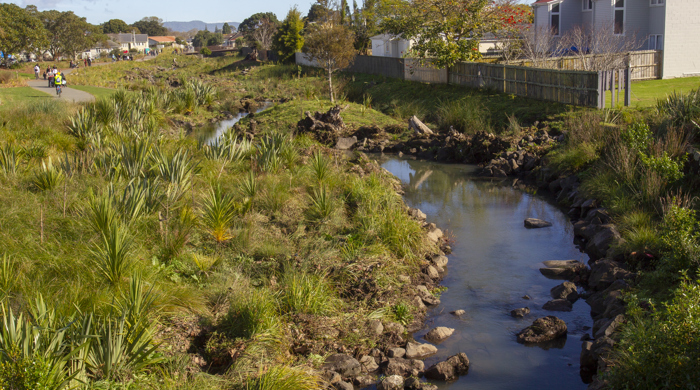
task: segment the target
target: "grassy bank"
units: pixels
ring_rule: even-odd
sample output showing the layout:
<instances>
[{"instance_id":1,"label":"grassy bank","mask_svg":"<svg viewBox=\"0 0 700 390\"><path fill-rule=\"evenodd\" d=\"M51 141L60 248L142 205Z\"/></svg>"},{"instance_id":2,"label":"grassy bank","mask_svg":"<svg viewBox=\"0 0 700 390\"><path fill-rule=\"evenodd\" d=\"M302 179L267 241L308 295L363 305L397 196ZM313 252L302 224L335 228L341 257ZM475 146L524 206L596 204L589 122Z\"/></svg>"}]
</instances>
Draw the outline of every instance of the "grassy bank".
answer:
<instances>
[{"instance_id":1,"label":"grassy bank","mask_svg":"<svg viewBox=\"0 0 700 390\"><path fill-rule=\"evenodd\" d=\"M349 162L329 153L307 137L293 137L288 130L300 107L292 102L259 116L258 134L252 143L231 128L216 146L202 145L194 136L171 126L178 117L205 116L224 104L217 86L196 80L177 87L151 87L131 93L122 90L85 106L46 100L4 107L0 147L0 299L6 326L0 337L0 388L136 388L185 389L278 388L282 381L297 389L321 388L322 380L313 373L328 353L343 350L365 352L382 341L368 329L372 318L409 325L414 314L402 291L407 288L406 276L417 274L426 252L436 250L426 240L419 223L408 217L394 180L375 164L359 158ZM346 116L349 123L394 123L394 119L352 104ZM321 99L307 101L309 109L329 106ZM134 70L113 68L117 79ZM19 338L36 340L27 347L20 347ZM21 100L28 91L18 90L13 92Z\"/></svg>"}]
</instances>

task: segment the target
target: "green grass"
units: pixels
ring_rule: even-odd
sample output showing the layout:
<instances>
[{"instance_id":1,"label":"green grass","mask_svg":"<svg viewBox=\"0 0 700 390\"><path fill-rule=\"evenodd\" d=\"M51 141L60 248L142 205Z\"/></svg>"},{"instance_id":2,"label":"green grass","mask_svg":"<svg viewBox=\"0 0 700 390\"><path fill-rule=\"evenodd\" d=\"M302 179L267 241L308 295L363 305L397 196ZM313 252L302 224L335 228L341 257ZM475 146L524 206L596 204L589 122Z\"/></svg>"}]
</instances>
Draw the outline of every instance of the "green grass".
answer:
<instances>
[{"instance_id":1,"label":"green grass","mask_svg":"<svg viewBox=\"0 0 700 390\"><path fill-rule=\"evenodd\" d=\"M687 93L694 89L700 88L700 77L689 77L685 78L681 78L657 80L649 80L632 82L631 106L640 108L655 107L658 99L663 99L674 92L678 92ZM610 90L606 94L606 107L610 107L612 97ZM617 99L616 107L621 107L624 103L624 94Z\"/></svg>"},{"instance_id":2,"label":"green grass","mask_svg":"<svg viewBox=\"0 0 700 390\"><path fill-rule=\"evenodd\" d=\"M108 97L112 96L112 95L118 91L115 89L99 87L82 85L72 85L72 84L68 87L78 90L86 92L92 95L97 99Z\"/></svg>"},{"instance_id":3,"label":"green grass","mask_svg":"<svg viewBox=\"0 0 700 390\"><path fill-rule=\"evenodd\" d=\"M30 87L14 87L12 88L0 88L0 110L9 110L15 108L16 105L24 103L30 103L53 97L52 95L34 89Z\"/></svg>"}]
</instances>

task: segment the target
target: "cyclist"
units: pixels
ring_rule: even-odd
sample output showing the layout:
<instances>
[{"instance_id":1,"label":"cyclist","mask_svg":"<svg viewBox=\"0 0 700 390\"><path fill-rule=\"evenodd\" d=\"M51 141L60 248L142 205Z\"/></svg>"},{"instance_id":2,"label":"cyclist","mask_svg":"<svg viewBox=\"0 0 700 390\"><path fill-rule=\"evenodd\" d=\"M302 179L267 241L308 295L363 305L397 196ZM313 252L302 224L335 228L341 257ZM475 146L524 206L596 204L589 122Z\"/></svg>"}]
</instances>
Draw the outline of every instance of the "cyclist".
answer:
<instances>
[{"instance_id":1,"label":"cyclist","mask_svg":"<svg viewBox=\"0 0 700 390\"><path fill-rule=\"evenodd\" d=\"M60 97L62 90L63 78L61 73L59 72L61 71L56 71L56 75L54 77L54 83L56 87L56 92L59 97Z\"/></svg>"}]
</instances>

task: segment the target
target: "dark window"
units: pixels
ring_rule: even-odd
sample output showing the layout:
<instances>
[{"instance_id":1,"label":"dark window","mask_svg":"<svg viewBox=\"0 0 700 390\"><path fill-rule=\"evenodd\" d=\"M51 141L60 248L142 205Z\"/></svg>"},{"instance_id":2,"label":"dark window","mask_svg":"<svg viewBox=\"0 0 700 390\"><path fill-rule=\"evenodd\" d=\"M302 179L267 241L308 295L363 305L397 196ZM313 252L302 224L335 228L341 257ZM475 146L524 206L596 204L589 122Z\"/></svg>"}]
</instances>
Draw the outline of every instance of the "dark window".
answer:
<instances>
[{"instance_id":1,"label":"dark window","mask_svg":"<svg viewBox=\"0 0 700 390\"><path fill-rule=\"evenodd\" d=\"M617 34L623 34L624 32L624 10L615 10L614 19L614 33Z\"/></svg>"},{"instance_id":2,"label":"dark window","mask_svg":"<svg viewBox=\"0 0 700 390\"><path fill-rule=\"evenodd\" d=\"M615 8L624 8L624 0L616 0L615 3Z\"/></svg>"},{"instance_id":3,"label":"dark window","mask_svg":"<svg viewBox=\"0 0 700 390\"><path fill-rule=\"evenodd\" d=\"M559 35L559 15L557 14L551 16L551 25L552 33L555 35Z\"/></svg>"},{"instance_id":4,"label":"dark window","mask_svg":"<svg viewBox=\"0 0 700 390\"><path fill-rule=\"evenodd\" d=\"M560 4L555 4L554 6L553 4L551 11L554 12L558 13L560 9Z\"/></svg>"}]
</instances>

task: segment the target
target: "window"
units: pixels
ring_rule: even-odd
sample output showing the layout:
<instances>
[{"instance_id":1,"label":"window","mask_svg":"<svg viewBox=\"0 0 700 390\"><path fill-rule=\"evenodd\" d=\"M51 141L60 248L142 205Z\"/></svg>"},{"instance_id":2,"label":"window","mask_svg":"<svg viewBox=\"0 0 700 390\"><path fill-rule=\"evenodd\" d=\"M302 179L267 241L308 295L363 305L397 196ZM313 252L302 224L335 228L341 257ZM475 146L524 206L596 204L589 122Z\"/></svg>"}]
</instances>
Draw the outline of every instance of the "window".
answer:
<instances>
[{"instance_id":1,"label":"window","mask_svg":"<svg viewBox=\"0 0 700 390\"><path fill-rule=\"evenodd\" d=\"M665 4L665 0L650 0L650 5L653 6L663 6Z\"/></svg>"},{"instance_id":2,"label":"window","mask_svg":"<svg viewBox=\"0 0 700 390\"><path fill-rule=\"evenodd\" d=\"M651 50L663 50L663 35L661 34L653 34L649 36L648 43L648 49Z\"/></svg>"},{"instance_id":3,"label":"window","mask_svg":"<svg viewBox=\"0 0 700 390\"><path fill-rule=\"evenodd\" d=\"M619 35L624 35L625 8L625 0L614 0L614 34Z\"/></svg>"},{"instance_id":4,"label":"window","mask_svg":"<svg viewBox=\"0 0 700 390\"><path fill-rule=\"evenodd\" d=\"M583 11L589 11L593 9L593 0L582 0L583 7ZM657 0L650 0L653 1L659 1Z\"/></svg>"},{"instance_id":5,"label":"window","mask_svg":"<svg viewBox=\"0 0 700 390\"><path fill-rule=\"evenodd\" d=\"M552 31L553 35L558 36L560 35L560 5L558 3L551 6L550 11L550 27Z\"/></svg>"}]
</instances>

